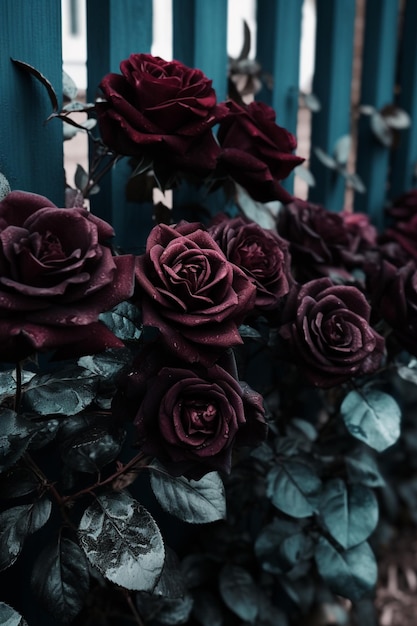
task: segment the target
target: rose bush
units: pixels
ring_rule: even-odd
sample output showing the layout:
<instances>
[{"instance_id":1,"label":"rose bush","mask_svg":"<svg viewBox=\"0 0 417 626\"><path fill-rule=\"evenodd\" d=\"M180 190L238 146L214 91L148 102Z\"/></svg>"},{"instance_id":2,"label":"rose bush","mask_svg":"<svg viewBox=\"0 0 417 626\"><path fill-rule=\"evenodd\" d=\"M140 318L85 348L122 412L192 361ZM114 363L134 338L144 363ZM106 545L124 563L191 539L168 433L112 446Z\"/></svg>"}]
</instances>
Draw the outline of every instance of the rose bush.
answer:
<instances>
[{"instance_id":1,"label":"rose bush","mask_svg":"<svg viewBox=\"0 0 417 626\"><path fill-rule=\"evenodd\" d=\"M0 359L4 361L16 361L39 350L58 350L61 355L89 354L112 347L119 347L124 344L98 320L99 315L132 295L134 286L134 259L131 255L113 256L107 241L115 234L110 225L83 209L61 209L42 196L13 190L0 203Z\"/></svg>"},{"instance_id":2,"label":"rose bush","mask_svg":"<svg viewBox=\"0 0 417 626\"><path fill-rule=\"evenodd\" d=\"M328 278L320 278L309 282L291 291L283 311L279 332L297 364L312 384L325 388L340 384L354 377L372 373L380 366L384 352L384 339L369 325L371 309L364 296L356 287L339 285L333 285Z\"/></svg>"},{"instance_id":3,"label":"rose bush","mask_svg":"<svg viewBox=\"0 0 417 626\"><path fill-rule=\"evenodd\" d=\"M148 237L145 253L137 258L136 277L138 286L136 294L142 307L144 325L158 328L168 348L189 362L200 362L205 365L212 365L221 352L225 349L242 342L238 330L238 325L253 308L256 295L256 288L244 272L235 265L229 262L210 234L195 224L183 222L173 227L161 224L153 228Z\"/></svg>"},{"instance_id":4,"label":"rose bush","mask_svg":"<svg viewBox=\"0 0 417 626\"><path fill-rule=\"evenodd\" d=\"M288 243L271 230L264 229L254 222L244 217L239 217L232 219L224 219L208 229L213 238L217 242L229 261L241 268L252 281L256 288L255 306L258 311L269 310L277 307L283 297L288 293L292 279L290 268L290 259L288 249Z\"/></svg>"},{"instance_id":5,"label":"rose bush","mask_svg":"<svg viewBox=\"0 0 417 626\"><path fill-rule=\"evenodd\" d=\"M196 367L190 370L189 365L167 353L159 345L153 346L138 358L131 369L118 383L119 390L113 402L113 413L117 416L126 417L126 412L133 415L137 434L137 445L144 454L158 459L173 476L181 475L197 480L210 471L230 472L234 446L248 445L255 446L266 438L266 427L262 397L243 383L239 383L228 369L218 364L208 368Z\"/></svg>"},{"instance_id":6,"label":"rose bush","mask_svg":"<svg viewBox=\"0 0 417 626\"><path fill-rule=\"evenodd\" d=\"M178 61L166 61L148 54L133 54L120 64L121 74L110 73L103 77L100 85L104 98L96 103L96 107L101 138L115 153L153 161L155 169L174 174L177 169L204 175L215 169L219 149L211 129L228 112L224 105L216 103L216 95L211 82L200 70L190 68Z\"/></svg>"},{"instance_id":7,"label":"rose bush","mask_svg":"<svg viewBox=\"0 0 417 626\"><path fill-rule=\"evenodd\" d=\"M289 175L296 166L302 163L304 159L293 154L297 144L295 137L285 129L276 124L274 110L266 104L259 102L253 102L245 106L241 106L231 100L227 104L230 114L221 121L218 132L218 139L222 149L219 158L219 173L231 177L245 188L253 199L262 202L277 200L288 203L293 197L282 186L280 182Z\"/></svg>"}]
</instances>

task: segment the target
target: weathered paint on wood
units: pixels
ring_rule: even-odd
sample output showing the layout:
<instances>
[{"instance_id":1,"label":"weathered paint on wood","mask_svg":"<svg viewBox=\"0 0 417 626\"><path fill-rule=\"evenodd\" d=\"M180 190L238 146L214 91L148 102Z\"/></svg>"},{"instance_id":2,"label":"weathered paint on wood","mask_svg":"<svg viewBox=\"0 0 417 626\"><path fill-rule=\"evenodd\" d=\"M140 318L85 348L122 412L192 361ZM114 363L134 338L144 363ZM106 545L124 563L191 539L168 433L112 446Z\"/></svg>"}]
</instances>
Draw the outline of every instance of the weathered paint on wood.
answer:
<instances>
[{"instance_id":1,"label":"weathered paint on wood","mask_svg":"<svg viewBox=\"0 0 417 626\"><path fill-rule=\"evenodd\" d=\"M399 0L368 0L366 5L365 28L361 90L361 105L372 105L378 110L386 105L394 103L394 87L396 63L397 32ZM382 144L373 133L371 129L369 116L361 116L358 126L357 172L363 181L367 189L366 194L357 194L355 200L355 208L359 211L368 213L376 226L383 228L384 208L387 194L390 154L390 149Z\"/></svg>"},{"instance_id":2,"label":"weathered paint on wood","mask_svg":"<svg viewBox=\"0 0 417 626\"><path fill-rule=\"evenodd\" d=\"M350 101L353 55L355 4L354 0L316 0L317 14L315 68L313 83L313 91L321 101L321 110L313 115L313 125L311 139L313 147L318 147L332 155L337 139L350 132ZM335 172L324 167L312 150L311 159L311 169L316 181L315 187L310 188L309 199L314 202L319 202L330 210L339 211L344 208L345 180Z\"/></svg>"},{"instance_id":3,"label":"weathered paint on wood","mask_svg":"<svg viewBox=\"0 0 417 626\"><path fill-rule=\"evenodd\" d=\"M0 170L8 179L12 188L43 194L62 207L64 199L64 185L62 123L55 119L45 125L45 121L52 111L51 104L45 88L33 77L21 71L12 63L11 58L21 60L35 67L51 82L60 98L62 83L61 6L60 0L38 0L32 3L25 0L2 0L0 6L0 108L1 112L0 129Z\"/></svg>"},{"instance_id":4,"label":"weathered paint on wood","mask_svg":"<svg viewBox=\"0 0 417 626\"><path fill-rule=\"evenodd\" d=\"M152 45L152 0L87 0L87 71L88 81L87 98L93 102L98 92L98 86L103 76L110 72L119 72L120 61L129 57L131 53L149 53ZM146 236L153 224L150 205L126 201L126 183L132 171L127 158L123 158L100 183L101 192L91 198L91 206L94 213L112 223L117 235L115 242L125 250L136 252L142 251Z\"/></svg>"}]
</instances>

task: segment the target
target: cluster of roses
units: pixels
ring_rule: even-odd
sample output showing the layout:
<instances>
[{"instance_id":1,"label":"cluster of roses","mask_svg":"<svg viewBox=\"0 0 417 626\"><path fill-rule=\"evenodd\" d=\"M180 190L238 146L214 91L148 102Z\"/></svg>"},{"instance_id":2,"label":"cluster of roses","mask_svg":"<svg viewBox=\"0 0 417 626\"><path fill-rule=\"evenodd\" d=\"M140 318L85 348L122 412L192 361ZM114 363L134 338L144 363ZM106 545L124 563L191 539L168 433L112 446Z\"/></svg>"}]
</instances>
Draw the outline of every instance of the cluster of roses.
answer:
<instances>
[{"instance_id":1,"label":"cluster of roses","mask_svg":"<svg viewBox=\"0 0 417 626\"><path fill-rule=\"evenodd\" d=\"M399 338L416 331L416 282L415 259L403 266L394 260L396 246L406 254L404 221L415 219L401 212L400 223L379 238L365 216L328 213L324 208L287 197L279 182L301 160L293 155L294 137L276 125L270 109L256 102L246 108L234 103L218 105L210 83L200 71L146 55L133 55L121 65L123 75L110 74L100 83L106 100L96 103L100 129L104 141L117 153L151 161L156 173L161 170L231 176L259 199L293 200L281 208L276 231L264 229L244 217L217 219L212 225L184 222L174 225L157 224L149 234L144 255L113 255L109 244L113 228L83 208L61 209L42 196L17 191L9 193L0 203L0 360L16 362L39 350L53 350L60 359L124 346L100 320L99 315L125 300L132 300L141 310L144 326L159 329L157 337L143 346L113 401L114 416L133 415L142 452L159 459L173 474L197 479L210 470L230 471L234 445L256 444L266 436L266 426L262 397L239 380L231 350L242 342L239 326L263 315L278 330L278 357L295 362L311 384L327 388L376 371L385 356L385 341L371 323L381 317L396 330ZM217 142L211 130L215 123L220 123Z\"/></svg>"}]
</instances>

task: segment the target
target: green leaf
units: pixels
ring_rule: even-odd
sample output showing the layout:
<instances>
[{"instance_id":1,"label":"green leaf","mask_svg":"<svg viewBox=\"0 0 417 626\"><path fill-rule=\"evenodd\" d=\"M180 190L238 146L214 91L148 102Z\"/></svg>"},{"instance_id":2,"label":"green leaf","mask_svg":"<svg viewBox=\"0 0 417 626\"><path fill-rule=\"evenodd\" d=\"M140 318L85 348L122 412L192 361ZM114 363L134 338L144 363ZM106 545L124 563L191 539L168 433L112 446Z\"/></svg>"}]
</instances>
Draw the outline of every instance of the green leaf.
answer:
<instances>
[{"instance_id":1,"label":"green leaf","mask_svg":"<svg viewBox=\"0 0 417 626\"><path fill-rule=\"evenodd\" d=\"M339 165L345 165L347 162L349 157L351 146L351 136L347 134L339 138L336 143L334 149L334 157L338 164Z\"/></svg>"},{"instance_id":2,"label":"green leaf","mask_svg":"<svg viewBox=\"0 0 417 626\"><path fill-rule=\"evenodd\" d=\"M378 140L386 147L391 147L393 142L393 135L392 131L390 127L383 117L380 112L376 111L370 116L370 126L373 133Z\"/></svg>"},{"instance_id":3,"label":"green leaf","mask_svg":"<svg viewBox=\"0 0 417 626\"><path fill-rule=\"evenodd\" d=\"M157 472L152 472L150 477L152 489L157 500L164 510L184 521L195 524L212 522L226 518L226 506L224 486L218 472L211 472L202 477L199 481L189 480L183 477L174 477L159 468Z\"/></svg>"},{"instance_id":4,"label":"green leaf","mask_svg":"<svg viewBox=\"0 0 417 626\"><path fill-rule=\"evenodd\" d=\"M68 100L73 100L77 95L78 89L73 79L63 70L62 74L63 90L63 96Z\"/></svg>"},{"instance_id":5,"label":"green leaf","mask_svg":"<svg viewBox=\"0 0 417 626\"><path fill-rule=\"evenodd\" d=\"M328 155L325 151L318 147L314 147L314 152L319 160L324 165L328 168L333 170L337 168L337 162L332 156Z\"/></svg>"},{"instance_id":6,"label":"green leaf","mask_svg":"<svg viewBox=\"0 0 417 626\"><path fill-rule=\"evenodd\" d=\"M0 475L0 500L6 500L10 498L17 498L33 492L39 487L39 481L35 475L26 467L15 466L10 468Z\"/></svg>"},{"instance_id":7,"label":"green leaf","mask_svg":"<svg viewBox=\"0 0 417 626\"><path fill-rule=\"evenodd\" d=\"M250 574L243 568L239 566L230 564L226 564L222 569L219 576L219 588L222 599L230 610L241 619L247 622L253 623L256 619L259 610L258 589Z\"/></svg>"},{"instance_id":8,"label":"green leaf","mask_svg":"<svg viewBox=\"0 0 417 626\"><path fill-rule=\"evenodd\" d=\"M29 408L41 415L57 414L70 416L75 415L86 408L94 399L97 380L91 373L80 367L72 367L52 374L36 375L30 382L24 396L25 401Z\"/></svg>"},{"instance_id":9,"label":"green leaf","mask_svg":"<svg viewBox=\"0 0 417 626\"><path fill-rule=\"evenodd\" d=\"M342 479L337 478L330 481L325 485L320 503L320 514L327 529L333 538L345 549L351 548L365 541L375 529L378 521L378 505L376 497L372 490L362 485L354 485L348 488Z\"/></svg>"},{"instance_id":10,"label":"green leaf","mask_svg":"<svg viewBox=\"0 0 417 626\"><path fill-rule=\"evenodd\" d=\"M54 89L52 85L48 79L40 72L36 68L25 62L15 59L11 59L14 64L22 70L34 76L46 89L49 96L52 107L54 112L57 112L59 108L58 99Z\"/></svg>"},{"instance_id":11,"label":"green leaf","mask_svg":"<svg viewBox=\"0 0 417 626\"><path fill-rule=\"evenodd\" d=\"M15 379L13 375L14 370L10 370L8 371L0 372L0 402L4 402L5 399L9 398L14 396L16 391L16 383ZM0 192L0 200L1 198L1 190ZM0 180L0 187L1 185L1 178Z\"/></svg>"},{"instance_id":12,"label":"green leaf","mask_svg":"<svg viewBox=\"0 0 417 626\"><path fill-rule=\"evenodd\" d=\"M292 458L287 458L284 463L277 465L271 469L267 476L267 494L274 506L287 514L297 518L302 518L310 516L316 511L318 503L321 486L321 481L311 466L303 461Z\"/></svg>"},{"instance_id":13,"label":"green leaf","mask_svg":"<svg viewBox=\"0 0 417 626\"><path fill-rule=\"evenodd\" d=\"M320 537L316 550L315 558L319 573L332 591L337 594L348 598L353 601L357 601L366 594L372 592L377 580L377 566L374 555L368 543L365 542L346 551L340 552L323 537Z\"/></svg>"},{"instance_id":14,"label":"green leaf","mask_svg":"<svg viewBox=\"0 0 417 626\"><path fill-rule=\"evenodd\" d=\"M386 484L384 479L379 470L376 460L373 455L375 454L368 446L362 446L345 457L345 461L348 479L350 483L359 483L372 488L382 487Z\"/></svg>"},{"instance_id":15,"label":"green leaf","mask_svg":"<svg viewBox=\"0 0 417 626\"><path fill-rule=\"evenodd\" d=\"M46 498L37 501L33 504L23 505L8 509L0 513L0 571L8 568L16 561L23 547L24 542L27 537L37 531L48 521L51 511L51 502Z\"/></svg>"},{"instance_id":16,"label":"green leaf","mask_svg":"<svg viewBox=\"0 0 417 626\"><path fill-rule=\"evenodd\" d=\"M137 307L129 302L125 301L116 306L110 311L101 314L99 318L118 338L124 341L134 340L138 340L142 333L142 325L140 312Z\"/></svg>"},{"instance_id":17,"label":"green leaf","mask_svg":"<svg viewBox=\"0 0 417 626\"><path fill-rule=\"evenodd\" d=\"M80 522L78 533L81 546L91 564L98 569L105 578L124 588L139 591L152 591L161 575L165 554L163 541L158 527L148 511L125 492L108 492L99 495L85 511Z\"/></svg>"},{"instance_id":18,"label":"green leaf","mask_svg":"<svg viewBox=\"0 0 417 626\"><path fill-rule=\"evenodd\" d=\"M116 430L112 418L97 416L84 416L74 417L70 424L62 429L65 439L61 446L61 455L65 464L74 470L90 473L95 473L115 459L120 452L124 439L124 433L122 429Z\"/></svg>"},{"instance_id":19,"label":"green leaf","mask_svg":"<svg viewBox=\"0 0 417 626\"><path fill-rule=\"evenodd\" d=\"M314 554L314 545L311 537L305 534L302 530L300 522L278 519L274 519L272 522L264 527L258 536L255 543L255 554L262 564L263 570L276 574L284 573L288 571L301 561L308 559Z\"/></svg>"},{"instance_id":20,"label":"green leaf","mask_svg":"<svg viewBox=\"0 0 417 626\"><path fill-rule=\"evenodd\" d=\"M17 462L22 456L26 450L31 439L39 428L10 409L0 409L0 471L3 471Z\"/></svg>"},{"instance_id":21,"label":"green leaf","mask_svg":"<svg viewBox=\"0 0 417 626\"><path fill-rule=\"evenodd\" d=\"M379 452L384 450L396 442L400 434L401 409L395 399L384 392L370 388L364 388L360 390L349 392L342 402L341 413L347 428L352 435Z\"/></svg>"},{"instance_id":22,"label":"green leaf","mask_svg":"<svg viewBox=\"0 0 417 626\"><path fill-rule=\"evenodd\" d=\"M79 546L68 538L60 537L57 543L50 544L44 548L38 557L32 570L31 585L35 595L53 616L61 623L66 624L72 621L82 608L89 588L89 568L87 559Z\"/></svg>"},{"instance_id":23,"label":"green leaf","mask_svg":"<svg viewBox=\"0 0 417 626\"><path fill-rule=\"evenodd\" d=\"M4 602L0 602L0 624L3 626L27 626L27 623L20 614L11 607Z\"/></svg>"},{"instance_id":24,"label":"green leaf","mask_svg":"<svg viewBox=\"0 0 417 626\"><path fill-rule=\"evenodd\" d=\"M172 625L183 624L187 622L191 612L193 604L192 596L186 591L181 598L165 598L158 595L151 595L144 592L136 594L136 601L140 614L147 623L154 623L154 619L159 624L163 624Z\"/></svg>"},{"instance_id":25,"label":"green leaf","mask_svg":"<svg viewBox=\"0 0 417 626\"><path fill-rule=\"evenodd\" d=\"M11 189L10 185L6 177L0 171L0 201L2 200L10 193Z\"/></svg>"},{"instance_id":26,"label":"green leaf","mask_svg":"<svg viewBox=\"0 0 417 626\"><path fill-rule=\"evenodd\" d=\"M84 356L78 359L78 364L79 366L88 370L94 375L98 376L103 380L109 381L115 378L122 368L130 363L132 359L132 352L127 348L120 348L118 349L110 349L100 353L93 355Z\"/></svg>"},{"instance_id":27,"label":"green leaf","mask_svg":"<svg viewBox=\"0 0 417 626\"><path fill-rule=\"evenodd\" d=\"M218 597L208 590L204 589L200 589L193 592L194 602L192 613L196 620L203 626L223 626L224 620L223 612L224 613L223 607L218 598Z\"/></svg>"}]
</instances>

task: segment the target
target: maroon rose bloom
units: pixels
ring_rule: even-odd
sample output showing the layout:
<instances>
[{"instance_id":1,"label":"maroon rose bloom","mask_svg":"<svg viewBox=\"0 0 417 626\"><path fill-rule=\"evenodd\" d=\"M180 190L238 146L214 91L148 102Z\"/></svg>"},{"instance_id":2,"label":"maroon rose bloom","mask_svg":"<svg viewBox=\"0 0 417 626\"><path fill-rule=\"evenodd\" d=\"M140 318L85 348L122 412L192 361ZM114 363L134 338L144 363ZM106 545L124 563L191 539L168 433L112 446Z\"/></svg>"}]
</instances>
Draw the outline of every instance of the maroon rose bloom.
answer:
<instances>
[{"instance_id":1,"label":"maroon rose bloom","mask_svg":"<svg viewBox=\"0 0 417 626\"><path fill-rule=\"evenodd\" d=\"M388 208L387 213L393 218L398 221L407 221L417 214L417 189L411 189L411 190L403 194L394 200L391 207Z\"/></svg>"},{"instance_id":2,"label":"maroon rose bloom","mask_svg":"<svg viewBox=\"0 0 417 626\"><path fill-rule=\"evenodd\" d=\"M277 200L288 203L293 197L279 183L286 178L296 166L302 163L304 159L293 154L297 144L295 137L284 128L277 125L275 121L276 116L274 110L266 104L259 102L253 102L244 107L230 100L227 104L229 108L229 115L221 121L218 133L218 139L222 149L219 159L219 172L224 175L229 175L247 191L253 199L262 202Z\"/></svg>"},{"instance_id":3,"label":"maroon rose bloom","mask_svg":"<svg viewBox=\"0 0 417 626\"><path fill-rule=\"evenodd\" d=\"M96 102L99 129L103 140L108 147L118 154L153 160L155 165L174 174L177 169L203 174L215 168L219 148L215 140L211 128L228 113L224 105L216 105L216 95L210 80L199 69L192 69L177 61L167 61L149 54L133 54L120 64L121 74L110 73L103 78L100 85L105 101Z\"/></svg>"},{"instance_id":4,"label":"maroon rose bloom","mask_svg":"<svg viewBox=\"0 0 417 626\"><path fill-rule=\"evenodd\" d=\"M384 353L384 340L369 324L371 309L362 292L354 286L334 285L328 278L321 278L307 283L290 293L282 315L282 325L279 332L297 364L305 374L310 383L319 387L326 388L345 382L353 377L372 373L379 367Z\"/></svg>"},{"instance_id":5,"label":"maroon rose bloom","mask_svg":"<svg viewBox=\"0 0 417 626\"><path fill-rule=\"evenodd\" d=\"M239 383L230 372L218 365L205 369L198 366L194 369L157 351L152 351L143 358L139 358L134 369L123 380L113 403L113 415L126 417L126 406L133 414L138 437L137 444L144 453L158 459L172 475L183 475L187 478L197 480L210 471L230 472L232 455L235 446L249 445L253 447L265 440L267 427L265 421L262 397L243 383Z\"/></svg>"},{"instance_id":6,"label":"maroon rose bloom","mask_svg":"<svg viewBox=\"0 0 417 626\"><path fill-rule=\"evenodd\" d=\"M210 233L230 261L242 269L252 281L256 288L256 294L255 307L260 311L276 308L284 296L288 293L292 279L290 272L290 259L288 249L288 243L271 230L264 229L256 223L242 217L237 217L233 219L225 219L208 229Z\"/></svg>"},{"instance_id":7,"label":"maroon rose bloom","mask_svg":"<svg viewBox=\"0 0 417 626\"><path fill-rule=\"evenodd\" d=\"M99 315L132 295L134 287L134 257L130 255L114 257L105 242L115 234L110 225L81 208L66 209L58 208L47 199L39 195L17 191L8 194L0 203L0 360L16 361L38 350L59 350L58 354L65 357L91 353L123 345L98 319Z\"/></svg>"},{"instance_id":8,"label":"maroon rose bloom","mask_svg":"<svg viewBox=\"0 0 417 626\"><path fill-rule=\"evenodd\" d=\"M415 261L410 261L404 265L398 267L385 259L368 268L368 284L372 305L378 313L391 327L399 343L408 351L417 356L417 265Z\"/></svg>"},{"instance_id":9,"label":"maroon rose bloom","mask_svg":"<svg viewBox=\"0 0 417 626\"><path fill-rule=\"evenodd\" d=\"M348 268L355 257L354 253L357 243L352 235L352 225L347 224L341 214L329 211L322 206L299 199L295 200L289 204L285 205L279 213L277 228L280 235L289 242L294 276L300 282L306 282L312 279L324 276L336 276L344 281L352 279Z\"/></svg>"},{"instance_id":10,"label":"maroon rose bloom","mask_svg":"<svg viewBox=\"0 0 417 626\"><path fill-rule=\"evenodd\" d=\"M187 361L212 365L224 349L242 343L237 326L253 308L257 289L241 269L229 262L211 235L196 224L183 222L174 227L161 224L153 228L147 240L146 252L137 258L136 277L144 324L158 328L169 349Z\"/></svg>"}]
</instances>

